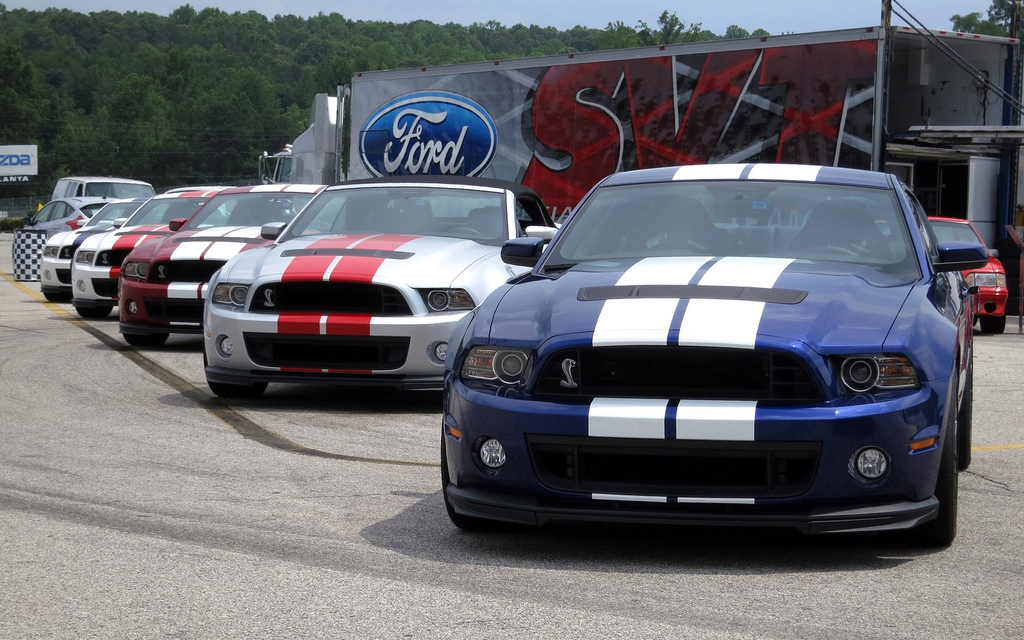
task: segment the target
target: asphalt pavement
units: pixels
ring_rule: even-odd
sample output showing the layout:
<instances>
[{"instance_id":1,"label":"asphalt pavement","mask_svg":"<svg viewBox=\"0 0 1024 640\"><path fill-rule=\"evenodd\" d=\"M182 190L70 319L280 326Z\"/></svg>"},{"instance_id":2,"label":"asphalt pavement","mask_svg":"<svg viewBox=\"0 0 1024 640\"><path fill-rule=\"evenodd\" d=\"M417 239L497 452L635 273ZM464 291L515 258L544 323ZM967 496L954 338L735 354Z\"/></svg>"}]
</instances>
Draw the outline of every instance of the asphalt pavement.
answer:
<instances>
[{"instance_id":1,"label":"asphalt pavement","mask_svg":"<svg viewBox=\"0 0 1024 640\"><path fill-rule=\"evenodd\" d=\"M323 385L272 385L261 399L222 401L205 387L199 337L178 335L159 348L131 349L119 338L116 315L101 321L78 319L70 305L45 303L36 284L13 282L10 233L0 236L0 638L391 638L550 637L577 638L1019 638L1024 636L1024 498L1024 340L1011 317L1005 335L975 335L974 463L960 478L959 536L948 550L921 550L875 535L808 537L789 531L630 526L562 526L497 534L461 533L446 518L439 485L440 394L346 389Z\"/></svg>"}]
</instances>

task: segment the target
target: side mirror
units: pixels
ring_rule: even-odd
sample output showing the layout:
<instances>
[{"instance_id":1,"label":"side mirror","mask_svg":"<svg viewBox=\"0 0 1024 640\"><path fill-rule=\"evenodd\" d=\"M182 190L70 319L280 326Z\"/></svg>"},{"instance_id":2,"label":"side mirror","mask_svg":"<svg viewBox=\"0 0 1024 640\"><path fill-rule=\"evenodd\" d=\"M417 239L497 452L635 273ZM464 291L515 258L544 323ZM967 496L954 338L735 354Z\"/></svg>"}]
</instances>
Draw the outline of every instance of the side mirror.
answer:
<instances>
[{"instance_id":1,"label":"side mirror","mask_svg":"<svg viewBox=\"0 0 1024 640\"><path fill-rule=\"evenodd\" d=\"M516 238L505 241L501 250L501 258L504 263L515 266L534 267L539 260L543 252L544 246L544 240L536 237L525 237L523 238Z\"/></svg>"},{"instance_id":2,"label":"side mirror","mask_svg":"<svg viewBox=\"0 0 1024 640\"><path fill-rule=\"evenodd\" d=\"M994 258L998 258L999 256L999 251L996 249L989 249L989 255Z\"/></svg>"},{"instance_id":3,"label":"side mirror","mask_svg":"<svg viewBox=\"0 0 1024 640\"><path fill-rule=\"evenodd\" d=\"M552 227L538 226L528 226L525 230L526 237L539 238L547 242L551 241L558 229Z\"/></svg>"},{"instance_id":4,"label":"side mirror","mask_svg":"<svg viewBox=\"0 0 1024 640\"><path fill-rule=\"evenodd\" d=\"M121 227L127 222L128 218L117 218L111 223L114 228L119 228Z\"/></svg>"},{"instance_id":5,"label":"side mirror","mask_svg":"<svg viewBox=\"0 0 1024 640\"><path fill-rule=\"evenodd\" d=\"M22 219L22 225L24 226L28 226L32 224L33 224L33 216L27 216Z\"/></svg>"},{"instance_id":6,"label":"side mirror","mask_svg":"<svg viewBox=\"0 0 1024 640\"><path fill-rule=\"evenodd\" d=\"M270 222L272 223L267 223L262 226L260 235L263 239L270 240L276 240L281 234L283 230L288 224L284 222Z\"/></svg>"},{"instance_id":7,"label":"side mirror","mask_svg":"<svg viewBox=\"0 0 1024 640\"><path fill-rule=\"evenodd\" d=\"M170 231L176 232L182 228L188 219L182 218L172 219L168 224Z\"/></svg>"},{"instance_id":8,"label":"side mirror","mask_svg":"<svg viewBox=\"0 0 1024 640\"><path fill-rule=\"evenodd\" d=\"M959 242L947 242L938 244L939 261L932 266L938 272L959 271L982 268L988 264L988 250L984 245Z\"/></svg>"}]
</instances>

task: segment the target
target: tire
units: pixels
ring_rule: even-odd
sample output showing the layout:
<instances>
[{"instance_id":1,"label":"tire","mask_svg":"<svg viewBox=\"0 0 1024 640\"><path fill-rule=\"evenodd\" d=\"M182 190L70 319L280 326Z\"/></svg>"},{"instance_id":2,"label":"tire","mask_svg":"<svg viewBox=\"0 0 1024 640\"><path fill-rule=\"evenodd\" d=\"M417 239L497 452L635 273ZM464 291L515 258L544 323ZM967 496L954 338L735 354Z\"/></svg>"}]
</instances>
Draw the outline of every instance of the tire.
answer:
<instances>
[{"instance_id":1,"label":"tire","mask_svg":"<svg viewBox=\"0 0 1024 640\"><path fill-rule=\"evenodd\" d=\"M100 319L107 318L113 309L113 306L91 307L87 307L75 306L75 309L79 316L88 319Z\"/></svg>"},{"instance_id":2,"label":"tire","mask_svg":"<svg viewBox=\"0 0 1024 640\"><path fill-rule=\"evenodd\" d=\"M457 514L447 496L447 488L450 483L450 477L448 469L445 437L442 425L441 446L441 477L442 493L446 510L450 520L457 527L465 531L478 532L497 531L508 527L503 523Z\"/></svg>"},{"instance_id":3,"label":"tire","mask_svg":"<svg viewBox=\"0 0 1024 640\"><path fill-rule=\"evenodd\" d=\"M934 494L939 502L938 514L936 518L917 527L913 534L917 544L928 547L948 547L956 537L957 523L958 487L958 464L957 460L958 438L957 424L959 409L949 411L943 441L939 470ZM954 391L958 388L954 385Z\"/></svg>"},{"instance_id":4,"label":"tire","mask_svg":"<svg viewBox=\"0 0 1024 640\"><path fill-rule=\"evenodd\" d=\"M958 471L963 471L969 468L972 458L971 448L972 444L973 382L973 354L968 366L966 376L966 384L958 413L957 466Z\"/></svg>"},{"instance_id":5,"label":"tire","mask_svg":"<svg viewBox=\"0 0 1024 640\"><path fill-rule=\"evenodd\" d=\"M150 347L159 346L165 343L169 336L165 333L139 334L124 333L122 335L126 342L130 345L138 347Z\"/></svg>"},{"instance_id":6,"label":"tire","mask_svg":"<svg viewBox=\"0 0 1024 640\"><path fill-rule=\"evenodd\" d=\"M980 330L985 333L1001 334L1005 331L1006 317L1005 315L1002 316L980 316L979 319Z\"/></svg>"},{"instance_id":7,"label":"tire","mask_svg":"<svg viewBox=\"0 0 1024 640\"><path fill-rule=\"evenodd\" d=\"M45 299L50 302L70 302L72 298L71 294L63 293L59 293L43 292Z\"/></svg>"},{"instance_id":8,"label":"tire","mask_svg":"<svg viewBox=\"0 0 1024 640\"><path fill-rule=\"evenodd\" d=\"M261 382L250 385L240 385L214 382L207 380L207 383L210 389L215 395L225 398L257 398L261 396L268 386L267 382Z\"/></svg>"}]
</instances>

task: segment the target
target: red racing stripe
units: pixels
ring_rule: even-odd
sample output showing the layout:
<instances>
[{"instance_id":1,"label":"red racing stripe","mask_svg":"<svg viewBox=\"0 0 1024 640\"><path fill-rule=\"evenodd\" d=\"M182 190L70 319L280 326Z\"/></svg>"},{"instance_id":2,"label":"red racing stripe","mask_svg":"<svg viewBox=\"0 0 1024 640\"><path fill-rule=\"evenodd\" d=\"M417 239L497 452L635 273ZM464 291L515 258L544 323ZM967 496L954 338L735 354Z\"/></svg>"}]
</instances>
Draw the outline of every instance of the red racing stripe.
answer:
<instances>
[{"instance_id":1,"label":"red racing stripe","mask_svg":"<svg viewBox=\"0 0 1024 640\"><path fill-rule=\"evenodd\" d=\"M320 322L323 314L315 312L284 312L279 315L277 331L280 334L307 335L320 335Z\"/></svg>"},{"instance_id":2,"label":"red racing stripe","mask_svg":"<svg viewBox=\"0 0 1024 640\"><path fill-rule=\"evenodd\" d=\"M372 316L368 314L358 314L332 313L327 315L326 328L326 334L334 336L370 336L370 325Z\"/></svg>"},{"instance_id":3,"label":"red racing stripe","mask_svg":"<svg viewBox=\"0 0 1024 640\"><path fill-rule=\"evenodd\" d=\"M370 284L379 267L383 264L385 258L355 256L344 256L339 260L337 265L330 275L330 281L340 281ZM371 237L358 245L358 249L389 251L393 251L405 244L420 237L416 235L406 235L388 234Z\"/></svg>"},{"instance_id":4,"label":"red racing stripe","mask_svg":"<svg viewBox=\"0 0 1024 640\"><path fill-rule=\"evenodd\" d=\"M334 261L336 256L326 255L321 256L313 255L311 256L297 256L291 259L282 276L282 282L307 281L313 281L322 280L327 270ZM342 249L349 248L369 236L365 234L359 235L347 235L333 236L315 241L306 247L306 249Z\"/></svg>"}]
</instances>

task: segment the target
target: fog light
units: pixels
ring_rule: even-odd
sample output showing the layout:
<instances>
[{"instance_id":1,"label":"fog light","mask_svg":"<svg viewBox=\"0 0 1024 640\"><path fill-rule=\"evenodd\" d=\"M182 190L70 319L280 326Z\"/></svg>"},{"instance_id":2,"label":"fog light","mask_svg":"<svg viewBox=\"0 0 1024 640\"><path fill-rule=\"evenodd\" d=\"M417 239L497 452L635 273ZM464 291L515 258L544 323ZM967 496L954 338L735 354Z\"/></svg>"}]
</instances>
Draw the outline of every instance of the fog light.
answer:
<instances>
[{"instance_id":1,"label":"fog light","mask_svg":"<svg viewBox=\"0 0 1024 640\"><path fill-rule=\"evenodd\" d=\"M495 469L501 468L506 463L506 456L502 445L498 440L491 438L482 443L479 450L480 457L483 464L490 468Z\"/></svg>"},{"instance_id":2,"label":"fog light","mask_svg":"<svg viewBox=\"0 0 1024 640\"><path fill-rule=\"evenodd\" d=\"M217 349L220 354L225 357L230 357L233 352L233 343L229 337L222 335L217 340Z\"/></svg>"},{"instance_id":3,"label":"fog light","mask_svg":"<svg viewBox=\"0 0 1024 640\"><path fill-rule=\"evenodd\" d=\"M133 315L137 313L138 309L137 304L132 300L128 300L126 307L129 314Z\"/></svg>"},{"instance_id":4,"label":"fog light","mask_svg":"<svg viewBox=\"0 0 1024 640\"><path fill-rule=\"evenodd\" d=\"M863 478L869 480L876 480L882 477L886 472L888 468L888 459L885 453L880 449L869 447L857 452L854 457L854 470Z\"/></svg>"},{"instance_id":5,"label":"fog light","mask_svg":"<svg viewBox=\"0 0 1024 640\"><path fill-rule=\"evenodd\" d=\"M79 279L76 283L76 285L77 289L81 292L85 292L86 290L86 286L84 281Z\"/></svg>"},{"instance_id":6,"label":"fog light","mask_svg":"<svg viewBox=\"0 0 1024 640\"><path fill-rule=\"evenodd\" d=\"M48 269L43 271L44 279L49 280L51 279L51 273Z\"/></svg>"}]
</instances>

